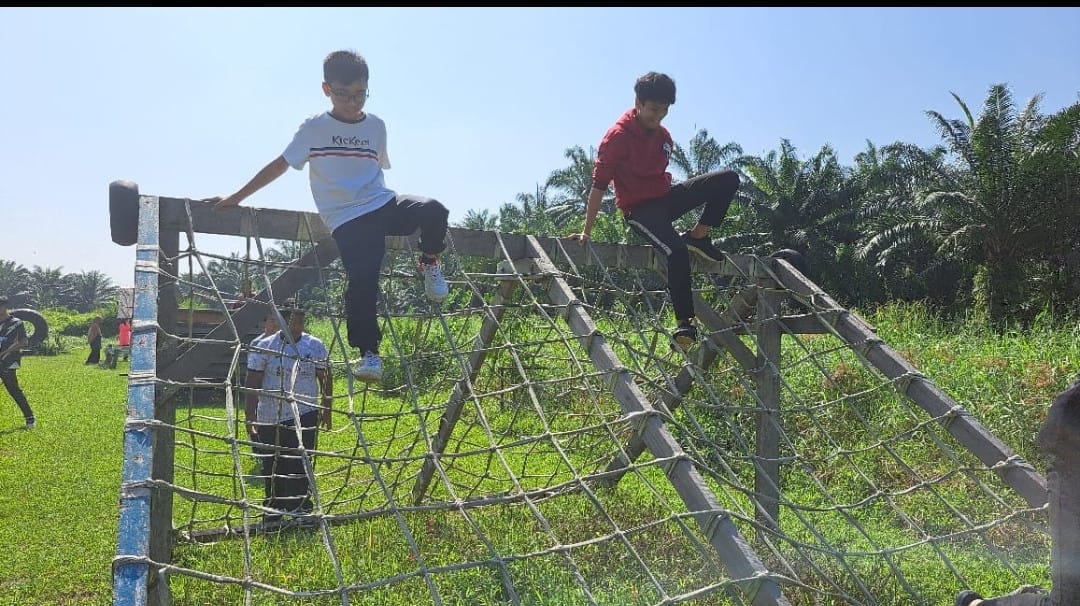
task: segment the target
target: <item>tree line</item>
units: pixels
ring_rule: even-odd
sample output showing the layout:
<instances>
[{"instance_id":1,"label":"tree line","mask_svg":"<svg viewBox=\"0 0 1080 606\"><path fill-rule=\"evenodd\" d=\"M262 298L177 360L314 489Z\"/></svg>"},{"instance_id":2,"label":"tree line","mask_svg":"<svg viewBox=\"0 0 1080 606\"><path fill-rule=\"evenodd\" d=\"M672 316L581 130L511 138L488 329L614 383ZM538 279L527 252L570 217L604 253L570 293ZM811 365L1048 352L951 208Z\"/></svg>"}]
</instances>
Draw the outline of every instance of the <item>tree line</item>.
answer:
<instances>
[{"instance_id":1,"label":"tree line","mask_svg":"<svg viewBox=\"0 0 1080 606\"><path fill-rule=\"evenodd\" d=\"M945 315L974 313L995 324L1027 321L1044 312L1074 314L1080 305L1080 101L1050 115L1041 111L1042 94L1032 97L1022 108L1016 105L1006 84L993 85L977 113L954 93L959 118L927 110L930 125L940 134L940 144L924 148L900 141L878 147L870 141L849 166L842 163L828 143L806 158L785 138L777 148L761 156L747 155L736 142L720 144L704 128L673 150L671 168L676 181L723 168L738 171L742 182L724 224L718 228L717 245L727 252L764 255L786 248L799 250L809 262L810 277L845 306L868 307L894 300L923 301ZM494 209L469 210L456 226L560 237L581 230L596 151L573 145L564 152L569 165L552 171L543 183ZM26 267L0 259L0 292L16 296L15 305L40 308L63 307L86 313L115 299L116 287L99 271L64 274L60 268ZM213 259L192 282L206 289L212 283L226 298L240 292L252 275L251 262L235 253L231 259ZM619 216L609 189L592 235L599 242L641 243ZM286 263L297 256L299 243L277 242L264 250L265 261ZM335 301L333 294L311 285L300 294L306 300ZM678 227L689 228L696 218L691 212ZM200 298L212 306L216 297L204 291ZM271 264L267 273L273 278L282 268Z\"/></svg>"}]
</instances>

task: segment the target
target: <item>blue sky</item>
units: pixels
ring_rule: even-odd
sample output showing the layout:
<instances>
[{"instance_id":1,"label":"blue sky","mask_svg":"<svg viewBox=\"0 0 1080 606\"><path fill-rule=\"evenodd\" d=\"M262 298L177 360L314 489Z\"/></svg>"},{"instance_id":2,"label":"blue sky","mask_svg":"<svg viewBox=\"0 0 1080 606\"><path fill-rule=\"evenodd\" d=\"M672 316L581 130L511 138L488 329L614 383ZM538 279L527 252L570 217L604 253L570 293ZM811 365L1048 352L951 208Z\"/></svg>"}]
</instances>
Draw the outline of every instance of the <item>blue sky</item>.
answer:
<instances>
[{"instance_id":1,"label":"blue sky","mask_svg":"<svg viewBox=\"0 0 1080 606\"><path fill-rule=\"evenodd\" d=\"M588 149L633 101L633 80L648 70L663 71L676 79L678 98L665 122L676 141L685 144L702 127L721 143L738 142L748 154L765 154L788 138L804 158L830 143L846 164L871 141L879 146L899 140L927 146L941 142L925 112L933 109L953 119L962 116L953 91L977 113L993 83L1007 83L1019 105L1042 92L1044 114L1076 102L1080 93L1080 9L1072 8L796 8L458 9L400 8L306 9L0 8L0 208L4 209L0 257L30 267L62 267L64 272L101 270L123 287L134 281L134 247L119 247L110 240L107 193L109 182L125 177L138 183L143 194L198 198L233 192L284 149L303 118L330 108L320 89L322 59L331 51L348 47L365 55L371 68L369 111L386 120L393 168L386 172L387 185L398 191L433 196L448 205L454 222L470 210L493 209L536 187L553 170L566 166L565 149L576 145ZM306 173L291 171L244 203L251 206L313 211Z\"/></svg>"}]
</instances>

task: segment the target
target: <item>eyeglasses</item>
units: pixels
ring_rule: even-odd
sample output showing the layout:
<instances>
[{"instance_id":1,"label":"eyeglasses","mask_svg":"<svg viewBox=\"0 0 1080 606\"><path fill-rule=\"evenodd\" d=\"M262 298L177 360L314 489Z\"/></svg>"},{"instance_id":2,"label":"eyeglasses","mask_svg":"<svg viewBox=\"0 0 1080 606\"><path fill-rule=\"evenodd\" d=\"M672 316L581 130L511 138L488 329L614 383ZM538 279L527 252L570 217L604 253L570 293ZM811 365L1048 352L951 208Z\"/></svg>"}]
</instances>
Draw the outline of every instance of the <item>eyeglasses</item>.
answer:
<instances>
[{"instance_id":1,"label":"eyeglasses","mask_svg":"<svg viewBox=\"0 0 1080 606\"><path fill-rule=\"evenodd\" d=\"M330 88L330 94L342 100L349 101L362 101L369 97L369 91L365 90L355 93L351 93L338 89Z\"/></svg>"}]
</instances>

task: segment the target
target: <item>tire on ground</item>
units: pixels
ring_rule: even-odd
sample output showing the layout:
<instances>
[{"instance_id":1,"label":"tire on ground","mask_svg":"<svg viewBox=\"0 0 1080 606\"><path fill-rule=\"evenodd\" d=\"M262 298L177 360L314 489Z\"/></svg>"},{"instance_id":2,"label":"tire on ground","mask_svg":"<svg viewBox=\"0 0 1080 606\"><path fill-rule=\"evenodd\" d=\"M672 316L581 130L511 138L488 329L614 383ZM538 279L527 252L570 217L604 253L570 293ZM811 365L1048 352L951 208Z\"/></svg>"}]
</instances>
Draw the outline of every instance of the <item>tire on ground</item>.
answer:
<instances>
[{"instance_id":1,"label":"tire on ground","mask_svg":"<svg viewBox=\"0 0 1080 606\"><path fill-rule=\"evenodd\" d=\"M33 349L37 347L44 342L48 335L48 326L44 317L36 311L29 309L16 309L9 312L11 315L30 324L33 328L33 333L28 335L29 347Z\"/></svg>"},{"instance_id":2,"label":"tire on ground","mask_svg":"<svg viewBox=\"0 0 1080 606\"><path fill-rule=\"evenodd\" d=\"M109 184L109 204L111 235L113 242L122 246L129 246L135 244L138 238L139 193L137 184L128 180L116 180Z\"/></svg>"}]
</instances>

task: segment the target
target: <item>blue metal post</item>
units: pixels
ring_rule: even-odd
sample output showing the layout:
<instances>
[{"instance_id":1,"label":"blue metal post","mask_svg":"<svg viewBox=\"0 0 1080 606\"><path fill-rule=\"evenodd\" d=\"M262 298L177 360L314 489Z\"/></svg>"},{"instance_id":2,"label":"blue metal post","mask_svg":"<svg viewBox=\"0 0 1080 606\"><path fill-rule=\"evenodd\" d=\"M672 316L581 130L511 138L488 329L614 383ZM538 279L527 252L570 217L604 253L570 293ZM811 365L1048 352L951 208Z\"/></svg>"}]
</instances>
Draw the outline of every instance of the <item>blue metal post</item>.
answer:
<instances>
[{"instance_id":1,"label":"blue metal post","mask_svg":"<svg viewBox=\"0 0 1080 606\"><path fill-rule=\"evenodd\" d=\"M150 569L150 526L153 431L150 423L154 416L156 377L159 240L158 197L142 196L139 201L139 230L136 254L134 309L132 325L132 338L124 444L124 458L120 496L119 539L113 569L113 606L146 606L148 597L147 592Z\"/></svg>"}]
</instances>

